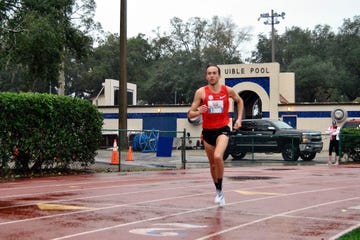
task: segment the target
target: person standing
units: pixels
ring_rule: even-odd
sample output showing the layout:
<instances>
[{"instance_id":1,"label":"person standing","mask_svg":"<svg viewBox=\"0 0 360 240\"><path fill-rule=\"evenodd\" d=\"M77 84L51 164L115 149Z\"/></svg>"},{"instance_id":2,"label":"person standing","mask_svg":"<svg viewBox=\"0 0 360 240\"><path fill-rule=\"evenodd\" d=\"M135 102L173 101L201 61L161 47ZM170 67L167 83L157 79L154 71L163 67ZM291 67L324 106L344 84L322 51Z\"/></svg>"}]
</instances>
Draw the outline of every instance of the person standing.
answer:
<instances>
[{"instance_id":1,"label":"person standing","mask_svg":"<svg viewBox=\"0 0 360 240\"><path fill-rule=\"evenodd\" d=\"M340 127L337 126L337 124L336 120L333 120L332 123L333 124L329 126L326 132L327 133L329 134L330 138L329 146L328 165L331 165L332 163L332 154L333 148L335 151L335 163L333 164L338 165L339 163L339 139Z\"/></svg>"},{"instance_id":2,"label":"person standing","mask_svg":"<svg viewBox=\"0 0 360 240\"><path fill-rule=\"evenodd\" d=\"M239 95L232 88L220 83L219 80L221 75L220 68L214 64L209 64L206 69L206 79L208 84L196 90L190 110L188 112L188 118L192 118L202 116L202 137L204 144L205 150L210 166L210 173L216 189L215 203L219 204L221 206L225 206L225 200L222 185L224 173L224 167L223 156L228 144L230 132L229 121L230 123L229 112L229 98L232 98L237 105L237 112L238 116L232 128L237 129L241 127L241 123L243 112L243 101Z\"/></svg>"}]
</instances>

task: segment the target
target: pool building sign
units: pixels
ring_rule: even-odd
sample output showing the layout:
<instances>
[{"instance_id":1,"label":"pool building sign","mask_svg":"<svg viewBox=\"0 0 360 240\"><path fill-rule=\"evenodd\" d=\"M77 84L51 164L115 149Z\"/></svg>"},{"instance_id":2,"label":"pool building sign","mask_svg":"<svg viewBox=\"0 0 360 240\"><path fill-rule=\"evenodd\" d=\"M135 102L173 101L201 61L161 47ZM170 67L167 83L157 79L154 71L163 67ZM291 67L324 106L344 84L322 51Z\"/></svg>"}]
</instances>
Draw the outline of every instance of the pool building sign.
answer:
<instances>
[{"instance_id":1,"label":"pool building sign","mask_svg":"<svg viewBox=\"0 0 360 240\"><path fill-rule=\"evenodd\" d=\"M348 102L340 103L295 103L295 85L296 77L294 73L290 72L280 72L280 64L276 63L248 64L235 64L219 65L221 72L221 82L234 88L244 100L244 109L243 118L262 118L279 119L284 121L296 128L309 129L317 130L323 132L326 130L332 119L336 119L340 125L346 118L360 118L360 104ZM192 138L200 136L201 130L201 124L197 121L188 121L187 115L190 105L178 105L174 104L162 105L136 105L136 99L134 99L133 105L128 105L127 122L128 130L157 129L163 131L183 131L185 128ZM116 99L107 94L114 94L115 90L110 88L117 85L113 84L104 84L105 89L97 98L98 106L99 111L103 113L104 121L103 129L118 129L118 110L117 106L114 102L104 101L101 99ZM232 102L230 104L230 118L237 118L236 108ZM131 86L131 89L128 87L132 97L136 96L136 86ZM174 137L181 137L180 135L173 133ZM325 138L324 146L327 146Z\"/></svg>"},{"instance_id":2,"label":"pool building sign","mask_svg":"<svg viewBox=\"0 0 360 240\"><path fill-rule=\"evenodd\" d=\"M294 73L281 73L279 63L269 63L267 64L245 64L223 65L219 66L222 71L222 81L228 86L233 87L236 92L238 92L244 101L244 114L243 118L270 118L275 119L279 118L279 104L293 102L295 102L295 77ZM235 118L238 113L234 112Z\"/></svg>"}]
</instances>

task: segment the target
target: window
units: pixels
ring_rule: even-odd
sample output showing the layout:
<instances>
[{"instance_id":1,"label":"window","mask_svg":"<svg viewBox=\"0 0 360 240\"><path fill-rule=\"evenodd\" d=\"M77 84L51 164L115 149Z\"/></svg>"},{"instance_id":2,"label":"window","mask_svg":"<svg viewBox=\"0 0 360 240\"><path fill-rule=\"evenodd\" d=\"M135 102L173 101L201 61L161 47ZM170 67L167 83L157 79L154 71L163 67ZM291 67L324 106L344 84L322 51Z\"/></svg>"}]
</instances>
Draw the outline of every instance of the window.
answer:
<instances>
[{"instance_id":1,"label":"window","mask_svg":"<svg viewBox=\"0 0 360 240\"><path fill-rule=\"evenodd\" d=\"M133 98L133 92L129 92L128 90L127 95L127 105L134 105ZM119 105L119 90L117 89L118 90L114 90L114 105Z\"/></svg>"}]
</instances>

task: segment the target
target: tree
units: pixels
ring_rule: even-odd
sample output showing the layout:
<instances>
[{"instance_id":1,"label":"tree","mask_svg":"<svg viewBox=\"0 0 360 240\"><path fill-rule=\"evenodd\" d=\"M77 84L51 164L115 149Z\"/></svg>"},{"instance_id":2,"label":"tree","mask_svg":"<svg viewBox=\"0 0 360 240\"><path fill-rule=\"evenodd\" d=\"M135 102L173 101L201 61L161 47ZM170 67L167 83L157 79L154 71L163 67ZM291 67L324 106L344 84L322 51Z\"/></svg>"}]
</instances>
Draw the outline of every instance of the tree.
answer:
<instances>
[{"instance_id":1,"label":"tree","mask_svg":"<svg viewBox=\"0 0 360 240\"><path fill-rule=\"evenodd\" d=\"M339 79L338 84L342 87L343 93L349 100L353 100L359 97L360 81L360 15L358 15L353 18L352 22L350 19L346 19L340 29L339 34L336 38L336 47L335 54L337 57L335 63L337 69L343 69L346 73L346 75Z\"/></svg>"},{"instance_id":2,"label":"tree","mask_svg":"<svg viewBox=\"0 0 360 240\"><path fill-rule=\"evenodd\" d=\"M13 91L31 91L46 92L58 86L59 72L64 58L67 53L72 53L78 58L86 55L91 45L91 38L86 35L93 23L92 17L95 6L94 0L39 1L35 0L3 0L0 6L0 16L5 16L5 21L1 21L2 33L2 44L0 50L0 58L5 64L1 70L0 87L8 86L10 82L18 81L19 84L15 85Z\"/></svg>"},{"instance_id":3,"label":"tree","mask_svg":"<svg viewBox=\"0 0 360 240\"><path fill-rule=\"evenodd\" d=\"M105 38L89 55L89 57L80 61L75 60L75 58L71 56L68 57L66 65L66 80L68 88L68 91L79 97L89 98L94 97L100 92L102 85L105 79L119 79L119 38L118 34L108 34ZM151 71L151 67L155 58L154 49L142 33L137 36L129 39L127 44L128 52L127 67L128 65L128 82L137 84L138 90L138 99L146 99L145 92L146 86L146 82L150 77Z\"/></svg>"},{"instance_id":4,"label":"tree","mask_svg":"<svg viewBox=\"0 0 360 240\"><path fill-rule=\"evenodd\" d=\"M312 44L311 31L307 30L303 30L298 27L293 27L286 31L283 36L279 37L278 44L279 42L279 46L277 47L278 51L277 53L278 55L277 59L280 59L280 62L284 70L290 64L297 58L308 56L313 54L312 48Z\"/></svg>"},{"instance_id":5,"label":"tree","mask_svg":"<svg viewBox=\"0 0 360 240\"><path fill-rule=\"evenodd\" d=\"M337 72L332 63L329 61L322 62L319 58L310 55L298 58L297 58L289 65L288 69L291 71L296 73L296 102L320 102L339 101L341 98L341 91L334 83L337 77Z\"/></svg>"},{"instance_id":6,"label":"tree","mask_svg":"<svg viewBox=\"0 0 360 240\"><path fill-rule=\"evenodd\" d=\"M306 56L312 53L311 32L308 30L303 30L298 27L293 27L286 30L286 32L281 36L278 35L276 31L274 35L276 44L275 53L275 57L276 61L280 63L281 69L284 70L292 61L298 57ZM257 50L252 53L253 62L259 63L264 62L271 62L271 39L266 37L265 35L259 35L259 40L257 46Z\"/></svg>"},{"instance_id":7,"label":"tree","mask_svg":"<svg viewBox=\"0 0 360 240\"><path fill-rule=\"evenodd\" d=\"M87 98L96 96L102 88L102 83L106 79L118 79L119 73L119 38L117 34L112 34L107 36L104 42L92 51L91 51L86 59L76 60L75 56L69 54L66 63L66 73L67 91L78 97L83 97Z\"/></svg>"},{"instance_id":8,"label":"tree","mask_svg":"<svg viewBox=\"0 0 360 240\"><path fill-rule=\"evenodd\" d=\"M163 34L158 33L157 38L153 39L152 43L155 48L155 56L159 56L156 60L153 70L154 75L149 79L147 95L149 96L149 103L190 103L195 89L205 84L204 75L206 66L210 61L219 64L237 63L241 62L241 58L239 50L239 45L244 41L249 40L250 36L247 32L240 31L230 18L221 19L215 15L211 21L199 18L191 18L188 22L184 22L180 19L175 17L171 21L171 27L170 34L165 33ZM162 89L157 89L160 84ZM152 94L157 91L156 95Z\"/></svg>"},{"instance_id":9,"label":"tree","mask_svg":"<svg viewBox=\"0 0 360 240\"><path fill-rule=\"evenodd\" d=\"M267 38L264 34L262 34L258 35L257 51L252 51L251 62L258 63L271 62L271 58L272 54L271 49L271 40ZM275 38L277 36L276 33L274 34Z\"/></svg>"},{"instance_id":10,"label":"tree","mask_svg":"<svg viewBox=\"0 0 360 240\"><path fill-rule=\"evenodd\" d=\"M135 37L129 39L127 43L128 52L127 57L128 57L127 61L128 82L137 84L138 93L138 98L141 102L145 102L147 98L146 91L148 84L148 80L153 73L153 66L156 59L156 55L154 50L148 39L146 39L144 34L140 34Z\"/></svg>"},{"instance_id":11,"label":"tree","mask_svg":"<svg viewBox=\"0 0 360 240\"><path fill-rule=\"evenodd\" d=\"M276 58L280 65L282 71L291 71L295 72L296 80L296 101L317 101L321 102L332 101L345 101L355 99L359 85L360 72L359 71L360 60L359 33L360 24L359 17L354 17L354 21L345 20L343 25L338 34L333 33L329 25L317 25L314 30L303 30L297 27L293 27L287 30L281 36L275 35L277 39ZM257 47L257 52L253 52L253 58L255 62L260 62L269 61L270 57L271 41L263 35L260 35Z\"/></svg>"},{"instance_id":12,"label":"tree","mask_svg":"<svg viewBox=\"0 0 360 240\"><path fill-rule=\"evenodd\" d=\"M330 26L326 25L316 25L314 30L312 31L311 36L311 47L310 51L313 52L322 59L325 59L333 61L336 57L335 48L336 50L336 35L333 31L332 33Z\"/></svg>"}]
</instances>

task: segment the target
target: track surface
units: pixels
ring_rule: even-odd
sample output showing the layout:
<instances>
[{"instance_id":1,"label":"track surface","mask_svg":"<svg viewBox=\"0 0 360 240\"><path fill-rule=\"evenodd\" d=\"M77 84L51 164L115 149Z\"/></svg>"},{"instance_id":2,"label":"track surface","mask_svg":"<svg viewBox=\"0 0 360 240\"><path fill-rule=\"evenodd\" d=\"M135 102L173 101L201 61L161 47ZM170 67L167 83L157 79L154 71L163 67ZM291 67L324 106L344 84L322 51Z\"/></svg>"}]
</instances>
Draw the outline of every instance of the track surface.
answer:
<instances>
[{"instance_id":1,"label":"track surface","mask_svg":"<svg viewBox=\"0 0 360 240\"><path fill-rule=\"evenodd\" d=\"M277 239L332 239L360 225L360 166L354 165L328 166L323 163L311 166L265 166L226 168L224 182L226 206L222 208L213 203L215 193L208 168L180 170L97 174L53 177L14 181L0 184L0 239L107 239L145 240L210 239L232 240L237 239Z\"/></svg>"}]
</instances>

